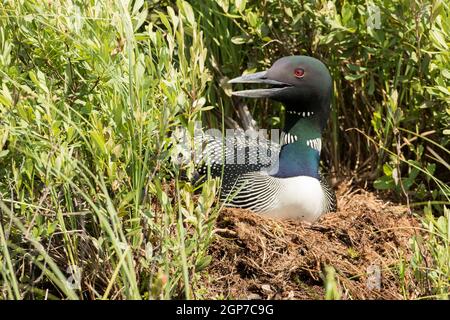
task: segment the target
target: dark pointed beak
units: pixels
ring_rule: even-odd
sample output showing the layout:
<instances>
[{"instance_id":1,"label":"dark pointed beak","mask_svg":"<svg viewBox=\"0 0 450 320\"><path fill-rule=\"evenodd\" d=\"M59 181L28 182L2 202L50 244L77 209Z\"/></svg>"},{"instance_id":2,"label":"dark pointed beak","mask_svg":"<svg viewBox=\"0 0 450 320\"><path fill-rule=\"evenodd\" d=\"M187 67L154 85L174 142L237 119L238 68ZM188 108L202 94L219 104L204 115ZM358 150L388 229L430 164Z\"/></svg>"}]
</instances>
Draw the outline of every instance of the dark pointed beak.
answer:
<instances>
[{"instance_id":1,"label":"dark pointed beak","mask_svg":"<svg viewBox=\"0 0 450 320\"><path fill-rule=\"evenodd\" d=\"M255 89L238 91L232 92L232 95L237 96L255 98L268 98L272 97L277 93L292 85L288 85L290 84L267 78L267 71L264 71L255 73L244 75L233 79L228 81L228 83L246 83L263 84L272 85L277 87L262 89Z\"/></svg>"}]
</instances>

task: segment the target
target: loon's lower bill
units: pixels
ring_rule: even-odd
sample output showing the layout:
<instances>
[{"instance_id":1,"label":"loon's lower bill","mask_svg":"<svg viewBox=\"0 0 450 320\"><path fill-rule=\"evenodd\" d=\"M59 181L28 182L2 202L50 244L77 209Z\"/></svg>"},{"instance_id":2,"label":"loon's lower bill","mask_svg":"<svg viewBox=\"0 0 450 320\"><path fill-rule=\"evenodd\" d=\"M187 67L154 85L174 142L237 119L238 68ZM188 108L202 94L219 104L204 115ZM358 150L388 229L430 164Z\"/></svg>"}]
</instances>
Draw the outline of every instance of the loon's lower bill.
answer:
<instances>
[{"instance_id":1,"label":"loon's lower bill","mask_svg":"<svg viewBox=\"0 0 450 320\"><path fill-rule=\"evenodd\" d=\"M332 81L329 72L323 63L314 58L305 56L291 56L278 59L269 70L243 76L230 80L229 83L255 83L268 85L270 87L233 92L235 96L255 98L267 98L281 102L286 107L285 121L280 143L276 144L262 137L250 138L245 134L222 138L214 137L206 137L206 146L199 161L203 164L198 169L198 174L205 175L209 172L213 176L222 176L221 199L226 206L244 208L272 216L293 217L313 223L324 213L336 210L336 199L334 191L319 172L320 151L322 146L321 135L328 119L330 110Z\"/></svg>"}]
</instances>

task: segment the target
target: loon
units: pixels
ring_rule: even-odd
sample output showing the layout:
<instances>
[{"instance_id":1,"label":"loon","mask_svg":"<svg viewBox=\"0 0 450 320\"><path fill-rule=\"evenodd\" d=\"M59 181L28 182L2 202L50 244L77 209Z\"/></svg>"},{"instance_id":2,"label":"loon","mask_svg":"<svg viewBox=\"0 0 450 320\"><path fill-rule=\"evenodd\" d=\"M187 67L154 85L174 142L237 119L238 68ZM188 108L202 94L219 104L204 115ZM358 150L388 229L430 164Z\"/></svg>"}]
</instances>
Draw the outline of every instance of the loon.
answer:
<instances>
[{"instance_id":1,"label":"loon","mask_svg":"<svg viewBox=\"0 0 450 320\"><path fill-rule=\"evenodd\" d=\"M329 71L321 61L308 56L288 56L277 60L269 70L248 74L229 80L230 84L263 84L269 87L232 92L234 96L253 98L268 98L282 103L286 109L285 122L281 136L281 143L277 144L261 136L251 137L244 135L237 135L223 139L210 136L206 137L207 143L202 155L204 163L199 170L200 174L210 173L213 177L222 177L221 200L226 206L249 209L255 212L272 216L295 218L312 223L325 213L337 210L336 197L334 191L319 171L320 154L322 145L321 136L329 116L332 90L332 81ZM267 161L267 157L270 157L276 161ZM241 161L237 160L241 154Z\"/></svg>"}]
</instances>

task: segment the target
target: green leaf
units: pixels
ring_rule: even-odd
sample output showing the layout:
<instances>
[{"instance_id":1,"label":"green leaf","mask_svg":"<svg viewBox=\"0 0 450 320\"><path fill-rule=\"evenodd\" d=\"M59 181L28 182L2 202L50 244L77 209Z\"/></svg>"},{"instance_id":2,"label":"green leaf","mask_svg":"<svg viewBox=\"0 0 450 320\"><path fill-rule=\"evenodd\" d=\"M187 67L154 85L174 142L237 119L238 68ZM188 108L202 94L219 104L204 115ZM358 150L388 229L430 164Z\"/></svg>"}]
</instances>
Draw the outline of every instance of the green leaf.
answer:
<instances>
[{"instance_id":1,"label":"green leaf","mask_svg":"<svg viewBox=\"0 0 450 320\"><path fill-rule=\"evenodd\" d=\"M248 38L241 36L234 36L236 37L232 37L231 42L237 45L239 45L247 43L248 39Z\"/></svg>"},{"instance_id":2,"label":"green leaf","mask_svg":"<svg viewBox=\"0 0 450 320\"><path fill-rule=\"evenodd\" d=\"M212 260L212 256L210 255L208 255L202 258L196 263L195 270L198 272L204 269L210 264Z\"/></svg>"},{"instance_id":3,"label":"green leaf","mask_svg":"<svg viewBox=\"0 0 450 320\"><path fill-rule=\"evenodd\" d=\"M346 76L345 74L345 79L350 81L354 81L362 78L366 75L363 74L347 74Z\"/></svg>"},{"instance_id":4,"label":"green leaf","mask_svg":"<svg viewBox=\"0 0 450 320\"><path fill-rule=\"evenodd\" d=\"M9 150L3 150L1 151L0 152L0 158L2 158L8 155L9 154Z\"/></svg>"},{"instance_id":5,"label":"green leaf","mask_svg":"<svg viewBox=\"0 0 450 320\"><path fill-rule=\"evenodd\" d=\"M448 222L445 216L441 216L437 219L437 223L436 224L438 229L441 234L447 234L447 224Z\"/></svg>"},{"instance_id":6,"label":"green leaf","mask_svg":"<svg viewBox=\"0 0 450 320\"><path fill-rule=\"evenodd\" d=\"M287 16L290 16L288 17L293 18L293 13L291 8L287 6L283 8L285 9L284 10Z\"/></svg>"},{"instance_id":7,"label":"green leaf","mask_svg":"<svg viewBox=\"0 0 450 320\"><path fill-rule=\"evenodd\" d=\"M443 69L441 72L441 73L445 78L450 79L450 71L447 69Z\"/></svg>"},{"instance_id":8,"label":"green leaf","mask_svg":"<svg viewBox=\"0 0 450 320\"><path fill-rule=\"evenodd\" d=\"M8 107L11 107L12 105L12 100L9 99L3 95L0 95L0 104L2 104Z\"/></svg>"},{"instance_id":9,"label":"green leaf","mask_svg":"<svg viewBox=\"0 0 450 320\"><path fill-rule=\"evenodd\" d=\"M195 18L193 10L191 6L188 2L184 1L183 2L183 7L185 16L188 22L192 25L196 24L195 23Z\"/></svg>"},{"instance_id":10,"label":"green leaf","mask_svg":"<svg viewBox=\"0 0 450 320\"><path fill-rule=\"evenodd\" d=\"M431 37L433 40L433 42L438 49L448 50L448 46L443 35L441 31L434 29L430 31Z\"/></svg>"},{"instance_id":11,"label":"green leaf","mask_svg":"<svg viewBox=\"0 0 450 320\"><path fill-rule=\"evenodd\" d=\"M166 16L162 13L157 14L159 15L160 20L163 24L164 26L170 34L174 33L172 32L172 28L170 23Z\"/></svg>"},{"instance_id":12,"label":"green leaf","mask_svg":"<svg viewBox=\"0 0 450 320\"><path fill-rule=\"evenodd\" d=\"M228 13L229 9L229 0L216 0L216 1L221 8L222 8L225 13Z\"/></svg>"},{"instance_id":13,"label":"green leaf","mask_svg":"<svg viewBox=\"0 0 450 320\"><path fill-rule=\"evenodd\" d=\"M134 15L140 10L144 3L144 0L135 0L134 5L132 11L132 15Z\"/></svg>"},{"instance_id":14,"label":"green leaf","mask_svg":"<svg viewBox=\"0 0 450 320\"><path fill-rule=\"evenodd\" d=\"M90 134L91 138L94 142L97 147L101 153L106 154L107 152L106 144L105 141L104 136L98 132L94 131L91 131Z\"/></svg>"},{"instance_id":15,"label":"green leaf","mask_svg":"<svg viewBox=\"0 0 450 320\"><path fill-rule=\"evenodd\" d=\"M11 94L6 84L7 83L2 83L2 92L1 90L2 95L0 95L0 103L1 103L9 107L12 106L13 102L13 99Z\"/></svg>"},{"instance_id":16,"label":"green leaf","mask_svg":"<svg viewBox=\"0 0 450 320\"><path fill-rule=\"evenodd\" d=\"M383 165L383 171L385 175L390 177L391 175L392 177L392 169L390 165L386 163L386 164Z\"/></svg>"},{"instance_id":17,"label":"green leaf","mask_svg":"<svg viewBox=\"0 0 450 320\"><path fill-rule=\"evenodd\" d=\"M249 24L252 28L256 28L259 22L258 15L252 12L249 12L246 16L247 20Z\"/></svg>"},{"instance_id":18,"label":"green leaf","mask_svg":"<svg viewBox=\"0 0 450 320\"><path fill-rule=\"evenodd\" d=\"M236 0L235 3L236 7L239 12L241 12L245 10L246 4L247 1L245 0Z\"/></svg>"},{"instance_id":19,"label":"green leaf","mask_svg":"<svg viewBox=\"0 0 450 320\"><path fill-rule=\"evenodd\" d=\"M386 190L393 189L395 186L395 184L392 178L385 176L374 181L374 183L373 183L375 188L381 190Z\"/></svg>"}]
</instances>

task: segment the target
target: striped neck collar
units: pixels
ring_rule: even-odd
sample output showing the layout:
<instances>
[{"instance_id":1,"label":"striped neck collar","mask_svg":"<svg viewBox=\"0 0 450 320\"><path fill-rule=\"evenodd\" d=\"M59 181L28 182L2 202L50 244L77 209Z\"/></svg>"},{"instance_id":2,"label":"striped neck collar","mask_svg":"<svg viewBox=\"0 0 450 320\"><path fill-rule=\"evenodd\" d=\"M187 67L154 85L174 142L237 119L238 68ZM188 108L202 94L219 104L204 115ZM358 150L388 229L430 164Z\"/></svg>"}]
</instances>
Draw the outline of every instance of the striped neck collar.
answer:
<instances>
[{"instance_id":1,"label":"striped neck collar","mask_svg":"<svg viewBox=\"0 0 450 320\"><path fill-rule=\"evenodd\" d=\"M319 178L319 167L320 153L322 145L321 136L321 131L318 125L310 116L305 118L299 117L294 125L290 126L289 131L284 130L281 136L281 145L282 145L279 156L278 167L274 176L280 177L309 176Z\"/></svg>"}]
</instances>

